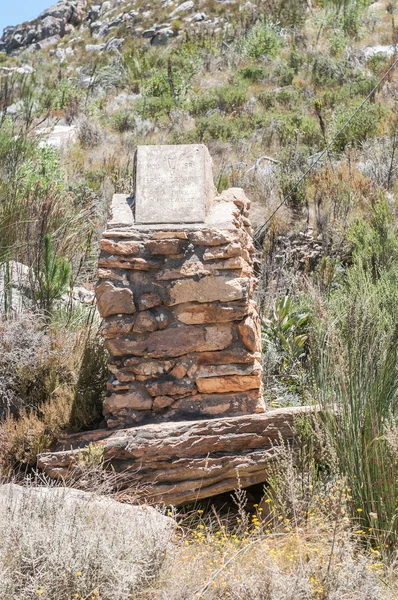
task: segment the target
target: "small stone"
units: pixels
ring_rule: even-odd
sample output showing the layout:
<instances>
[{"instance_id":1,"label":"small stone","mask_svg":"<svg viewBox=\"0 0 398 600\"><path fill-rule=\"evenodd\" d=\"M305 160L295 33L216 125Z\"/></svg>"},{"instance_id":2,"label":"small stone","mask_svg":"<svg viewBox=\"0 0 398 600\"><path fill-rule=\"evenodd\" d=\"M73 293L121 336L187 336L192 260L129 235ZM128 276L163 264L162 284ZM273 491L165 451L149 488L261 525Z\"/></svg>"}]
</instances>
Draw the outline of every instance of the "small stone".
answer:
<instances>
[{"instance_id":1,"label":"small stone","mask_svg":"<svg viewBox=\"0 0 398 600\"><path fill-rule=\"evenodd\" d=\"M180 231L169 232L161 231L157 231L152 234L152 239L155 240L176 239L187 240L188 238L187 233Z\"/></svg>"},{"instance_id":2,"label":"small stone","mask_svg":"<svg viewBox=\"0 0 398 600\"><path fill-rule=\"evenodd\" d=\"M154 255L173 255L181 253L186 247L187 243L185 240L175 239L163 239L161 240L152 240L145 243L145 249Z\"/></svg>"},{"instance_id":3,"label":"small stone","mask_svg":"<svg viewBox=\"0 0 398 600\"><path fill-rule=\"evenodd\" d=\"M170 406L175 402L175 398L173 398L169 396L159 396L154 399L153 404L152 410L156 412L164 409Z\"/></svg>"},{"instance_id":4,"label":"small stone","mask_svg":"<svg viewBox=\"0 0 398 600\"><path fill-rule=\"evenodd\" d=\"M196 382L197 388L200 393L222 393L246 391L259 388L261 384L261 377L258 375L243 376L237 375L233 376L213 377L205 379L198 379Z\"/></svg>"},{"instance_id":5,"label":"small stone","mask_svg":"<svg viewBox=\"0 0 398 600\"><path fill-rule=\"evenodd\" d=\"M144 259L145 258L132 258L124 260L121 260L112 256L106 258L100 258L98 262L99 267L105 268L124 269L147 271L160 268L160 265L158 262Z\"/></svg>"},{"instance_id":6,"label":"small stone","mask_svg":"<svg viewBox=\"0 0 398 600\"><path fill-rule=\"evenodd\" d=\"M253 363L243 364L225 364L219 365L199 366L198 364L194 364L188 371L188 375L195 380L204 378L217 377L231 375L249 375L261 373L261 364L257 361Z\"/></svg>"},{"instance_id":7,"label":"small stone","mask_svg":"<svg viewBox=\"0 0 398 600\"><path fill-rule=\"evenodd\" d=\"M170 373L170 375L178 380L182 379L186 375L187 371L185 367L182 365L177 365Z\"/></svg>"},{"instance_id":8,"label":"small stone","mask_svg":"<svg viewBox=\"0 0 398 600\"><path fill-rule=\"evenodd\" d=\"M256 354L250 353L242 347L234 348L217 352L203 352L197 355L196 360L198 365L220 365L236 363L239 364L247 364L262 358L260 353Z\"/></svg>"},{"instance_id":9,"label":"small stone","mask_svg":"<svg viewBox=\"0 0 398 600\"><path fill-rule=\"evenodd\" d=\"M241 244L237 242L234 242L226 246L222 246L214 248L208 249L204 252L203 259L206 261L220 259L225 259L239 256L243 256L244 252Z\"/></svg>"},{"instance_id":10,"label":"small stone","mask_svg":"<svg viewBox=\"0 0 398 600\"><path fill-rule=\"evenodd\" d=\"M100 249L113 255L120 255L125 256L138 254L143 246L143 245L138 242L134 241L127 241L115 242L109 239L103 238L100 243Z\"/></svg>"},{"instance_id":11,"label":"small stone","mask_svg":"<svg viewBox=\"0 0 398 600\"><path fill-rule=\"evenodd\" d=\"M242 338L243 342L247 349L253 352L261 351L261 331L260 322L259 318L254 318L250 315L245 318L245 320L239 324L239 331Z\"/></svg>"},{"instance_id":12,"label":"small stone","mask_svg":"<svg viewBox=\"0 0 398 600\"><path fill-rule=\"evenodd\" d=\"M124 274L119 274L115 271L111 269L98 269L97 274L98 279L108 279L116 281L125 282L127 283L127 279Z\"/></svg>"},{"instance_id":13,"label":"small stone","mask_svg":"<svg viewBox=\"0 0 398 600\"><path fill-rule=\"evenodd\" d=\"M110 282L104 281L98 285L96 289L96 294L99 313L103 318L118 314L132 314L136 311L134 304L133 292L127 288L117 288Z\"/></svg>"},{"instance_id":14,"label":"small stone","mask_svg":"<svg viewBox=\"0 0 398 600\"><path fill-rule=\"evenodd\" d=\"M115 376L118 381L123 383L128 382L134 381L135 380L135 376L133 373L124 371L116 366L114 365L108 365L108 368L111 373Z\"/></svg>"},{"instance_id":15,"label":"small stone","mask_svg":"<svg viewBox=\"0 0 398 600\"><path fill-rule=\"evenodd\" d=\"M144 388L140 387L139 388L137 383L135 388L126 393L113 394L105 398L104 405L104 414L109 413L111 414L125 408L136 410L150 410L152 407L153 399Z\"/></svg>"},{"instance_id":16,"label":"small stone","mask_svg":"<svg viewBox=\"0 0 398 600\"><path fill-rule=\"evenodd\" d=\"M196 388L194 382L188 378L184 378L176 381L175 380L167 381L157 381L147 384L147 389L151 395L155 397L160 396L184 396L191 395L196 392Z\"/></svg>"},{"instance_id":17,"label":"small stone","mask_svg":"<svg viewBox=\"0 0 398 600\"><path fill-rule=\"evenodd\" d=\"M204 275L211 275L212 272L210 268L206 268L202 262L198 261L188 261L179 267L171 269L166 269L156 274L155 279L162 281L166 281L170 280L183 278L190 277L197 275L203 276Z\"/></svg>"},{"instance_id":18,"label":"small stone","mask_svg":"<svg viewBox=\"0 0 398 600\"><path fill-rule=\"evenodd\" d=\"M239 233L237 230L227 231L229 230L206 229L202 229L198 231L190 232L189 231L188 238L190 242L197 246L216 246L228 244L232 242L237 242L239 239Z\"/></svg>"},{"instance_id":19,"label":"small stone","mask_svg":"<svg viewBox=\"0 0 398 600\"><path fill-rule=\"evenodd\" d=\"M136 321L132 330L136 333L143 333L156 331L158 328L158 323L156 317L152 313L148 311L144 311L139 313L136 318Z\"/></svg>"},{"instance_id":20,"label":"small stone","mask_svg":"<svg viewBox=\"0 0 398 600\"><path fill-rule=\"evenodd\" d=\"M102 335L106 338L110 338L119 336L123 336L127 335L132 332L135 321L135 317L131 317L127 316L121 317L113 316L107 319L103 323L101 331Z\"/></svg>"},{"instance_id":21,"label":"small stone","mask_svg":"<svg viewBox=\"0 0 398 600\"><path fill-rule=\"evenodd\" d=\"M162 300L160 296L155 292L152 293L144 294L139 298L138 303L138 307L139 311L147 310L148 309L159 306L162 304Z\"/></svg>"},{"instance_id":22,"label":"small stone","mask_svg":"<svg viewBox=\"0 0 398 600\"><path fill-rule=\"evenodd\" d=\"M173 305L191 302L198 302L202 303L219 301L225 302L244 299L248 297L250 280L247 278L229 278L226 276L210 276L201 278L199 281L189 280L178 280L170 287L169 294L169 301L164 304Z\"/></svg>"},{"instance_id":23,"label":"small stone","mask_svg":"<svg viewBox=\"0 0 398 600\"><path fill-rule=\"evenodd\" d=\"M175 365L175 361L170 361L148 360L144 361L138 358L124 360L126 361L124 363L125 368L131 371L138 376L148 378L161 376L169 372Z\"/></svg>"},{"instance_id":24,"label":"small stone","mask_svg":"<svg viewBox=\"0 0 398 600\"><path fill-rule=\"evenodd\" d=\"M206 328L205 342L201 344L197 347L197 351L215 351L222 350L226 348L231 344L233 339L232 332L232 325L229 323L224 323L213 326L207 327Z\"/></svg>"},{"instance_id":25,"label":"small stone","mask_svg":"<svg viewBox=\"0 0 398 600\"><path fill-rule=\"evenodd\" d=\"M178 320L186 324L200 324L209 323L228 322L236 320L240 320L247 315L249 308L247 304L238 304L230 303L223 305L204 303L202 304L185 304L176 306L175 311Z\"/></svg>"}]
</instances>

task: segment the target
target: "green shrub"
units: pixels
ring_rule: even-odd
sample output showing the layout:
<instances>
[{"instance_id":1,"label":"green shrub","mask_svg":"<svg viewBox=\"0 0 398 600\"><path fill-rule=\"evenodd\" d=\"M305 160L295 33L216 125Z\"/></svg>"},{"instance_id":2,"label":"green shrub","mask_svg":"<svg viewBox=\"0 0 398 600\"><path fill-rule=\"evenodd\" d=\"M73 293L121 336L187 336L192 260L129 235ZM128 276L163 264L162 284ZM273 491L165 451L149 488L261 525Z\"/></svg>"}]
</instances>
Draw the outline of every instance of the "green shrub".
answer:
<instances>
[{"instance_id":1,"label":"green shrub","mask_svg":"<svg viewBox=\"0 0 398 600\"><path fill-rule=\"evenodd\" d=\"M263 90L257 97L258 101L261 103L264 108L269 109L275 107L276 103L276 95L274 91Z\"/></svg>"},{"instance_id":2,"label":"green shrub","mask_svg":"<svg viewBox=\"0 0 398 600\"><path fill-rule=\"evenodd\" d=\"M386 54L380 53L373 55L367 60L366 65L375 76L378 76L388 68L389 58Z\"/></svg>"},{"instance_id":3,"label":"green shrub","mask_svg":"<svg viewBox=\"0 0 398 600\"><path fill-rule=\"evenodd\" d=\"M156 119L165 116L169 116L175 105L171 96L165 96L159 97L147 97L137 100L134 105L134 112L141 117L145 119L149 119L153 118Z\"/></svg>"},{"instance_id":4,"label":"green shrub","mask_svg":"<svg viewBox=\"0 0 398 600\"><path fill-rule=\"evenodd\" d=\"M358 146L366 140L374 137L377 133L379 129L379 125L381 121L385 120L388 115L388 110L384 104L378 103L366 103L362 108L345 128L339 136L334 144L335 150L342 151L349 145L354 146ZM348 110L344 110L336 115L334 125L334 130L336 134L349 119L354 111L355 106L351 106Z\"/></svg>"},{"instance_id":5,"label":"green shrub","mask_svg":"<svg viewBox=\"0 0 398 600\"><path fill-rule=\"evenodd\" d=\"M130 111L124 110L118 112L113 115L112 120L112 124L114 129L120 133L124 133L125 132L134 130L135 125L135 121L134 116Z\"/></svg>"},{"instance_id":6,"label":"green shrub","mask_svg":"<svg viewBox=\"0 0 398 600\"><path fill-rule=\"evenodd\" d=\"M292 106L297 107L298 102L299 100L299 96L296 90L289 88L285 88L287 89L283 89L276 94L276 98L277 102L283 105L288 106Z\"/></svg>"},{"instance_id":7,"label":"green shrub","mask_svg":"<svg viewBox=\"0 0 398 600\"><path fill-rule=\"evenodd\" d=\"M256 82L264 80L267 76L267 72L264 66L258 65L251 65L240 69L239 68L238 75L244 79L252 82Z\"/></svg>"},{"instance_id":8,"label":"green shrub","mask_svg":"<svg viewBox=\"0 0 398 600\"><path fill-rule=\"evenodd\" d=\"M327 86L338 86L343 84L347 80L350 75L351 70L345 61L332 58L326 55L320 55L315 58L312 67L312 80L314 84L320 87Z\"/></svg>"},{"instance_id":9,"label":"green shrub","mask_svg":"<svg viewBox=\"0 0 398 600\"><path fill-rule=\"evenodd\" d=\"M256 23L248 33L237 41L236 46L242 56L248 58L257 59L262 56L275 57L285 44L281 29L270 20L261 19Z\"/></svg>"},{"instance_id":10,"label":"green shrub","mask_svg":"<svg viewBox=\"0 0 398 600\"><path fill-rule=\"evenodd\" d=\"M196 97L191 104L191 111L193 115L202 115L211 110L218 109L223 112L228 113L237 109L243 105L247 98L247 93L246 88L236 85L228 85L224 86L220 86L205 94Z\"/></svg>"},{"instance_id":11,"label":"green shrub","mask_svg":"<svg viewBox=\"0 0 398 600\"><path fill-rule=\"evenodd\" d=\"M352 224L347 234L347 238L350 243L353 256L355 263L360 263L365 270L371 273L374 279L377 279L382 271L390 268L393 264L398 263L398 243L397 232L394 217L386 199L383 196L373 208L369 222L362 217Z\"/></svg>"},{"instance_id":12,"label":"green shrub","mask_svg":"<svg viewBox=\"0 0 398 600\"><path fill-rule=\"evenodd\" d=\"M103 419L102 406L105 393L107 379L109 375L107 365L108 359L108 355L104 347L102 338L98 335L92 335L89 331L84 348L78 379L76 385L71 411L69 426L76 431L86 430L98 426Z\"/></svg>"}]
</instances>

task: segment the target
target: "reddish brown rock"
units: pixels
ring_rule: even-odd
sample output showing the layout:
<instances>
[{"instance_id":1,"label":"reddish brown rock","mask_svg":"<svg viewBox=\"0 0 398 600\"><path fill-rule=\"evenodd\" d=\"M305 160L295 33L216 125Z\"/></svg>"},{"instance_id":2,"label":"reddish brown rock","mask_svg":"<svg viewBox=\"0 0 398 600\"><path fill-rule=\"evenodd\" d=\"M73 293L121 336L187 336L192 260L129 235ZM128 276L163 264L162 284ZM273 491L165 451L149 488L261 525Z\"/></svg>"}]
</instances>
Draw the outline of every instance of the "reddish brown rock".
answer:
<instances>
[{"instance_id":1,"label":"reddish brown rock","mask_svg":"<svg viewBox=\"0 0 398 600\"><path fill-rule=\"evenodd\" d=\"M126 369L130 370L138 376L142 376L146 378L158 377L163 375L169 372L175 366L175 361L148 360L137 358L132 358L124 361L124 365Z\"/></svg>"},{"instance_id":2,"label":"reddish brown rock","mask_svg":"<svg viewBox=\"0 0 398 600\"><path fill-rule=\"evenodd\" d=\"M151 238L155 240L176 239L187 240L188 238L187 233L183 231L157 231L153 233L152 234Z\"/></svg>"},{"instance_id":3,"label":"reddish brown rock","mask_svg":"<svg viewBox=\"0 0 398 600\"><path fill-rule=\"evenodd\" d=\"M183 278L192 277L196 275L209 275L212 273L212 269L205 267L202 262L198 261L190 261L183 263L179 268L167 269L160 271L154 278L159 281L167 281L175 279L179 279Z\"/></svg>"},{"instance_id":4,"label":"reddish brown rock","mask_svg":"<svg viewBox=\"0 0 398 600\"><path fill-rule=\"evenodd\" d=\"M143 333L156 331L158 328L158 323L156 317L149 311L143 311L138 314L134 325L133 330L136 333Z\"/></svg>"},{"instance_id":5,"label":"reddish brown rock","mask_svg":"<svg viewBox=\"0 0 398 600\"><path fill-rule=\"evenodd\" d=\"M237 241L240 239L240 235L239 231L235 229L227 230L212 229L202 229L198 231L190 232L189 231L188 238L190 242L197 246L217 246Z\"/></svg>"},{"instance_id":6,"label":"reddish brown rock","mask_svg":"<svg viewBox=\"0 0 398 600\"><path fill-rule=\"evenodd\" d=\"M175 398L174 398L167 396L159 396L154 399L153 404L152 410L156 412L160 411L170 406L175 402Z\"/></svg>"},{"instance_id":7,"label":"reddish brown rock","mask_svg":"<svg viewBox=\"0 0 398 600\"><path fill-rule=\"evenodd\" d=\"M218 377L212 377L205 379L198 379L196 383L198 391L206 394L235 392L256 389L260 388L261 380L259 374L255 375L237 375Z\"/></svg>"},{"instance_id":8,"label":"reddish brown rock","mask_svg":"<svg viewBox=\"0 0 398 600\"><path fill-rule=\"evenodd\" d=\"M239 303L217 304L211 303L189 304L176 305L175 312L178 320L186 324L200 324L209 323L228 322L236 320L241 320L248 312L248 307L247 302L243 304Z\"/></svg>"},{"instance_id":9,"label":"reddish brown rock","mask_svg":"<svg viewBox=\"0 0 398 600\"><path fill-rule=\"evenodd\" d=\"M173 255L181 253L188 243L184 240L178 239L162 239L160 240L152 240L145 243L145 250L154 255Z\"/></svg>"},{"instance_id":10,"label":"reddish brown rock","mask_svg":"<svg viewBox=\"0 0 398 600\"><path fill-rule=\"evenodd\" d=\"M108 368L111 373L115 376L118 381L123 383L128 382L134 381L135 377L134 373L121 369L118 367L114 365L108 365Z\"/></svg>"},{"instance_id":11,"label":"reddish brown rock","mask_svg":"<svg viewBox=\"0 0 398 600\"><path fill-rule=\"evenodd\" d=\"M153 358L161 358L181 356L193 351L205 342L206 333L204 329L193 326L187 326L183 325L177 328L169 328L162 331L158 331L154 332L148 336L142 336L141 338L119 339L109 339L104 342L111 355L116 356L134 355L139 356L147 356Z\"/></svg>"},{"instance_id":12,"label":"reddish brown rock","mask_svg":"<svg viewBox=\"0 0 398 600\"><path fill-rule=\"evenodd\" d=\"M111 472L122 473L116 480L118 486L133 487L142 498L152 502L179 505L227 492L233 492L239 485L243 488L254 484L265 483L274 470L280 455L280 439L289 444L293 450L297 450L294 424L299 417L309 418L316 409L308 407L290 407L283 409L272 410L262 414L254 414L194 421L164 422L115 431L103 430L74 434L64 439L57 452L40 454L37 465L50 476L61 480L79 467L80 447L92 443L102 448L104 463ZM125 417L132 419L131 414Z\"/></svg>"},{"instance_id":13,"label":"reddish brown rock","mask_svg":"<svg viewBox=\"0 0 398 600\"><path fill-rule=\"evenodd\" d=\"M215 248L211 248L206 250L203 256L204 261L207 261L219 259L227 259L229 258L243 256L244 250L239 242L234 242L226 246L222 246Z\"/></svg>"},{"instance_id":14,"label":"reddish brown rock","mask_svg":"<svg viewBox=\"0 0 398 600\"><path fill-rule=\"evenodd\" d=\"M197 352L203 352L223 350L231 344L233 339L232 327L231 323L219 323L221 324L205 327L205 341L196 347Z\"/></svg>"},{"instance_id":15,"label":"reddish brown rock","mask_svg":"<svg viewBox=\"0 0 398 600\"><path fill-rule=\"evenodd\" d=\"M135 312L133 293L129 288L121 288L115 287L111 282L105 281L97 285L96 293L98 309L100 314L103 318L118 314L131 314Z\"/></svg>"},{"instance_id":16,"label":"reddish brown rock","mask_svg":"<svg viewBox=\"0 0 398 600\"><path fill-rule=\"evenodd\" d=\"M254 317L249 314L239 326L239 331L242 338L243 342L247 349L253 352L260 351L261 349L261 332L260 321L258 317Z\"/></svg>"},{"instance_id":17,"label":"reddish brown rock","mask_svg":"<svg viewBox=\"0 0 398 600\"><path fill-rule=\"evenodd\" d=\"M247 364L224 364L218 365L200 366L196 363L189 368L188 375L195 380L203 378L216 377L231 375L251 375L255 373L261 376L261 363L258 361Z\"/></svg>"},{"instance_id":18,"label":"reddish brown rock","mask_svg":"<svg viewBox=\"0 0 398 600\"><path fill-rule=\"evenodd\" d=\"M152 292L154 293L149 293L141 295L141 296L138 300L138 307L139 311L141 311L156 307L162 305L162 300L158 293Z\"/></svg>"},{"instance_id":19,"label":"reddish brown rock","mask_svg":"<svg viewBox=\"0 0 398 600\"><path fill-rule=\"evenodd\" d=\"M132 332L133 327L135 322L135 316L128 316L126 315L122 317L120 316L113 316L108 318L103 322L101 330L102 335L106 338L110 338L127 335Z\"/></svg>"},{"instance_id":20,"label":"reddish brown rock","mask_svg":"<svg viewBox=\"0 0 398 600\"><path fill-rule=\"evenodd\" d=\"M241 347L233 348L218 352L204 352L195 356L198 365L219 365L235 363L241 364L252 363L257 359L262 358L260 354L249 353L248 351Z\"/></svg>"},{"instance_id":21,"label":"reddish brown rock","mask_svg":"<svg viewBox=\"0 0 398 600\"><path fill-rule=\"evenodd\" d=\"M106 268L131 270L148 271L159 268L161 263L151 260L147 260L143 258L133 258L122 260L111 256L107 258L100 258L98 262L99 267Z\"/></svg>"},{"instance_id":22,"label":"reddish brown rock","mask_svg":"<svg viewBox=\"0 0 398 600\"><path fill-rule=\"evenodd\" d=\"M197 281L189 279L185 280L178 280L172 284L169 290L169 298L166 304L170 306L191 302L198 302L202 303L215 302L226 302L244 299L248 297L249 291L249 280L246 278L239 278L223 276L210 276L204 277Z\"/></svg>"},{"instance_id":23,"label":"reddish brown rock","mask_svg":"<svg viewBox=\"0 0 398 600\"><path fill-rule=\"evenodd\" d=\"M196 392L196 388L194 382L188 378L184 378L179 380L161 381L155 381L147 385L146 387L148 391L151 395L155 397L160 396L184 396L191 395Z\"/></svg>"},{"instance_id":24,"label":"reddish brown rock","mask_svg":"<svg viewBox=\"0 0 398 600\"><path fill-rule=\"evenodd\" d=\"M125 274L121 274L115 270L109 269L98 269L97 271L97 275L98 279L105 279L117 281L122 282L126 284L128 283L127 278Z\"/></svg>"},{"instance_id":25,"label":"reddish brown rock","mask_svg":"<svg viewBox=\"0 0 398 600\"><path fill-rule=\"evenodd\" d=\"M151 410L152 406L153 400L149 393L142 387L137 386L125 393L113 394L107 397L104 402L104 414L113 413L126 408L136 410Z\"/></svg>"},{"instance_id":26,"label":"reddish brown rock","mask_svg":"<svg viewBox=\"0 0 398 600\"><path fill-rule=\"evenodd\" d=\"M100 245L101 250L113 255L119 255L123 256L134 255L138 254L143 247L142 243L135 241L127 241L115 242L111 240L107 239L102 239Z\"/></svg>"},{"instance_id":27,"label":"reddish brown rock","mask_svg":"<svg viewBox=\"0 0 398 600\"><path fill-rule=\"evenodd\" d=\"M233 414L238 415L252 413L250 414L264 412L265 408L263 399L259 398L257 390L253 390L239 393L217 394L198 394L194 396L190 396L177 400L173 405L174 414L178 414L186 418L199 418L205 416L229 414Z\"/></svg>"},{"instance_id":28,"label":"reddish brown rock","mask_svg":"<svg viewBox=\"0 0 398 600\"><path fill-rule=\"evenodd\" d=\"M181 364L177 366L173 368L173 369L170 373L170 375L178 380L182 379L187 373L187 372L186 368L182 365Z\"/></svg>"}]
</instances>

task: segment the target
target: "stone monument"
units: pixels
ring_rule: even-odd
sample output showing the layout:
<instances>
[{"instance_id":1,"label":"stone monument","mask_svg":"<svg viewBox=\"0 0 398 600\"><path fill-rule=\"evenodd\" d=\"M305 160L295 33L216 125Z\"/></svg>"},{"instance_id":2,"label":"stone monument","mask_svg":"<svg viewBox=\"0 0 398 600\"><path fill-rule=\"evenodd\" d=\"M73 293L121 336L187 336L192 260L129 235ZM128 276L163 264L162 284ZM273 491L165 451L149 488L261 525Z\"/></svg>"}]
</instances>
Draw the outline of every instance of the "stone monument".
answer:
<instances>
[{"instance_id":1,"label":"stone monument","mask_svg":"<svg viewBox=\"0 0 398 600\"><path fill-rule=\"evenodd\" d=\"M97 293L98 309L104 320L103 333L110 356L110 378L104 412L109 427L125 427L149 422L246 414L263 412L260 352L260 322L252 296L256 282L253 273L253 246L248 218L249 201L241 189L232 189L216 196L212 178L210 154L204 145L142 146L137 149L134 203L122 195L115 196L112 206L112 217L101 241Z\"/></svg>"},{"instance_id":2,"label":"stone monument","mask_svg":"<svg viewBox=\"0 0 398 600\"><path fill-rule=\"evenodd\" d=\"M110 356L110 378L103 409L108 428L66 436L55 451L38 456L38 465L51 477L62 479L82 468L81 452L91 444L100 445L105 466L118 487L129 488L147 501L179 505L266 481L274 462L278 460L281 438L295 448L294 423L296 418L312 410L308 407L296 407L265 412L262 396L260 322L253 296L256 280L253 274L253 245L248 217L249 201L241 189L234 188L217 195L212 184L210 158L205 146L147 146L137 150L135 198L116 194L112 204L112 215L101 242L97 292L98 309L104 320L103 333Z\"/></svg>"}]
</instances>

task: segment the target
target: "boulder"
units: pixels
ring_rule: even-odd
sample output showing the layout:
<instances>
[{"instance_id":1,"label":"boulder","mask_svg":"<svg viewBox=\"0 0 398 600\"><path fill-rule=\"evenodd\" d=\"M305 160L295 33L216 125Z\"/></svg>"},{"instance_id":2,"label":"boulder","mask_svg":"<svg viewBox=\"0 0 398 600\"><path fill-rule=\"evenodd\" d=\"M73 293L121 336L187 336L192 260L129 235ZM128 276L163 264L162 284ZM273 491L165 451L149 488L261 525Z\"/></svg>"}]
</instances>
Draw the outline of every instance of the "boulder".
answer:
<instances>
[{"instance_id":1,"label":"boulder","mask_svg":"<svg viewBox=\"0 0 398 600\"><path fill-rule=\"evenodd\" d=\"M0 566L3 584L10 593L5 594L10 598L39 597L38 581L46 582L45 597L52 598L58 596L68 574L76 580L76 589L83 590L86 581L90 581L91 574L84 571L87 565L96 565L91 581L101 581L101 594L108 598L112 597L116 588L127 598L130 591L149 579L160 566L176 527L176 521L149 506L141 506L118 502L110 497L89 493L72 488L28 485L24 487L13 484L0 485L0 537L1 541ZM88 599L95 596L94 587L86 590ZM82 572L81 581L82 587L77 585L76 574ZM46 580L47 573L51 573L52 581Z\"/></svg>"},{"instance_id":2,"label":"boulder","mask_svg":"<svg viewBox=\"0 0 398 600\"><path fill-rule=\"evenodd\" d=\"M168 17L172 18L186 14L191 11L195 8L195 3L191 0L187 0L179 5Z\"/></svg>"}]
</instances>

